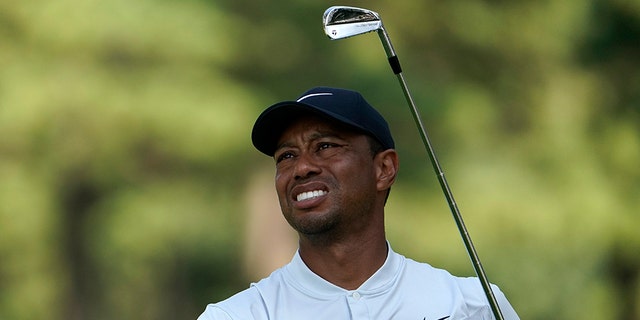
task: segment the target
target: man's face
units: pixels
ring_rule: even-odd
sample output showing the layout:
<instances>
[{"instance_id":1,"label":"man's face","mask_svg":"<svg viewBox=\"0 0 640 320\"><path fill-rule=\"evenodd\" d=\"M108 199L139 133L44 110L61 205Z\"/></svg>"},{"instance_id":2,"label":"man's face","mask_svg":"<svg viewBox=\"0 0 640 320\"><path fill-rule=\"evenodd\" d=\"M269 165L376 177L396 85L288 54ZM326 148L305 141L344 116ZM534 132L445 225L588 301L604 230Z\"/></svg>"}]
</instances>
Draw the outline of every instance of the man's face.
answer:
<instances>
[{"instance_id":1,"label":"man's face","mask_svg":"<svg viewBox=\"0 0 640 320\"><path fill-rule=\"evenodd\" d=\"M340 125L315 117L306 117L300 119L284 131L280 138L274 157L276 161L276 173L275 182L281 208L284 216L291 226L301 234L316 235L327 233L353 232L366 227L372 213L377 191L373 156L366 136L348 129Z\"/></svg>"}]
</instances>

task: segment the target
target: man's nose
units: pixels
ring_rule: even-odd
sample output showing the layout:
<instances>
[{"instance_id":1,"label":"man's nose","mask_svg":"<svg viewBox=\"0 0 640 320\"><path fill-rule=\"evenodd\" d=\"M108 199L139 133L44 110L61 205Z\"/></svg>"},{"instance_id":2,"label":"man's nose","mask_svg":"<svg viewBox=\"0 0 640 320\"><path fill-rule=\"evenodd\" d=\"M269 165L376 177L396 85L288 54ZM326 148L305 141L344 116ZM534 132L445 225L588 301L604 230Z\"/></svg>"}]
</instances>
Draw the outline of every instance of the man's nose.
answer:
<instances>
[{"instance_id":1,"label":"man's nose","mask_svg":"<svg viewBox=\"0 0 640 320\"><path fill-rule=\"evenodd\" d=\"M299 155L295 165L294 171L294 175L295 179L302 179L310 177L319 174L321 170L318 164L317 159L314 158L312 154L306 152Z\"/></svg>"}]
</instances>

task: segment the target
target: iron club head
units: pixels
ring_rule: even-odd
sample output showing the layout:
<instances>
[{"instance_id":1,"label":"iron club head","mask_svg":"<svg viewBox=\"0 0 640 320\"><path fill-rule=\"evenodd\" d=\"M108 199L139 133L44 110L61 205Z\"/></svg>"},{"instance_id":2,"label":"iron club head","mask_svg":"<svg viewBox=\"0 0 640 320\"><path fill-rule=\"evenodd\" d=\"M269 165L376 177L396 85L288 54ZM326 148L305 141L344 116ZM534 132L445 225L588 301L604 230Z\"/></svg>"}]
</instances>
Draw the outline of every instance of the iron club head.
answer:
<instances>
[{"instance_id":1,"label":"iron club head","mask_svg":"<svg viewBox=\"0 0 640 320\"><path fill-rule=\"evenodd\" d=\"M323 15L323 23L325 32L328 37L333 40L341 39L379 30L383 27L381 18L378 13L370 10L355 7L341 6L332 6L325 11Z\"/></svg>"}]
</instances>

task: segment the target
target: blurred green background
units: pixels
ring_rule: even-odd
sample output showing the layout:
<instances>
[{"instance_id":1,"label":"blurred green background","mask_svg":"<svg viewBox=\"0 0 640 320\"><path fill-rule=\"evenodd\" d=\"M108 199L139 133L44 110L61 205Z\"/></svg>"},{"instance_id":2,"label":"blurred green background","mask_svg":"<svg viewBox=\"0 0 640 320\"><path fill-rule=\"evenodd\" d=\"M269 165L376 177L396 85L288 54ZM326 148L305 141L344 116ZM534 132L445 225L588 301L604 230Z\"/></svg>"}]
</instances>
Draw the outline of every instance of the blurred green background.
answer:
<instances>
[{"instance_id":1,"label":"blurred green background","mask_svg":"<svg viewBox=\"0 0 640 320\"><path fill-rule=\"evenodd\" d=\"M640 1L587 1L332 1L286 0L277 2L257 0L20 1L0 0L0 319L195 319L208 303L223 299L288 261L296 242L278 216L272 182L273 162L253 149L249 137L252 122L263 108L279 100L292 99L312 86L325 85L357 89L388 118L401 156L401 173L387 206L388 237L396 251L462 276L474 273L396 81L375 33L332 43L321 30L321 15L331 4L360 6L380 12L404 67L404 72L490 280L500 286L523 319L640 319L640 74Z\"/></svg>"}]
</instances>

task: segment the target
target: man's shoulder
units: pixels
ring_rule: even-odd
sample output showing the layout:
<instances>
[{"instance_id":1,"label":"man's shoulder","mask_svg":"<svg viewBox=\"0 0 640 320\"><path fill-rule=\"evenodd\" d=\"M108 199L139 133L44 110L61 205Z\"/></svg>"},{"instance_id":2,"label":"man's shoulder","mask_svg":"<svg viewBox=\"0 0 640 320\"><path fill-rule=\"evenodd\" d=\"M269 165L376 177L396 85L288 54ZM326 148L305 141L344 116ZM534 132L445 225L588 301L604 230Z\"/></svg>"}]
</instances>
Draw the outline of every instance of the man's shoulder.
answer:
<instances>
[{"instance_id":1,"label":"man's shoulder","mask_svg":"<svg viewBox=\"0 0 640 320\"><path fill-rule=\"evenodd\" d=\"M261 291L267 288L279 286L282 280L281 270L280 268L267 277L262 279L256 283L252 283L249 287L233 295L226 299L216 303L209 304L201 315L197 320L240 319L262 319L266 319L263 297Z\"/></svg>"},{"instance_id":2,"label":"man's shoulder","mask_svg":"<svg viewBox=\"0 0 640 320\"><path fill-rule=\"evenodd\" d=\"M405 257L405 270L406 276L413 278L422 279L422 281L427 281L431 283L435 282L440 283L454 284L458 284L458 282L466 282L468 278L456 276L452 274L448 271L444 269L432 266L431 264L425 262L421 262Z\"/></svg>"},{"instance_id":3,"label":"man's shoulder","mask_svg":"<svg viewBox=\"0 0 640 320\"><path fill-rule=\"evenodd\" d=\"M239 292L228 298L220 302L209 304L197 320L210 320L233 319L238 319L249 318L252 312L251 310L261 305L259 292L252 286Z\"/></svg>"},{"instance_id":4,"label":"man's shoulder","mask_svg":"<svg viewBox=\"0 0 640 320\"><path fill-rule=\"evenodd\" d=\"M478 277L464 277L453 275L447 270L435 267L427 263L421 262L406 258L406 266L405 275L407 279L418 284L422 284L426 285L433 290L441 293L449 291L463 295L466 299L476 296L482 297L484 293Z\"/></svg>"},{"instance_id":5,"label":"man's shoulder","mask_svg":"<svg viewBox=\"0 0 640 320\"><path fill-rule=\"evenodd\" d=\"M419 262L405 257L406 261L406 268L405 273L406 281L411 282L413 287L429 295L433 295L433 299L440 299L443 297L458 297L461 299L453 299L459 301L463 301L468 312L473 313L473 310L489 312L489 308L486 295L478 277L464 277L453 275L447 270L434 267L427 263ZM501 290L497 285L491 283L491 288L506 319L518 319L517 315Z\"/></svg>"}]
</instances>

